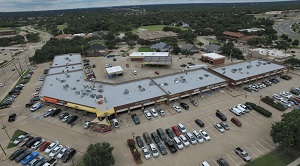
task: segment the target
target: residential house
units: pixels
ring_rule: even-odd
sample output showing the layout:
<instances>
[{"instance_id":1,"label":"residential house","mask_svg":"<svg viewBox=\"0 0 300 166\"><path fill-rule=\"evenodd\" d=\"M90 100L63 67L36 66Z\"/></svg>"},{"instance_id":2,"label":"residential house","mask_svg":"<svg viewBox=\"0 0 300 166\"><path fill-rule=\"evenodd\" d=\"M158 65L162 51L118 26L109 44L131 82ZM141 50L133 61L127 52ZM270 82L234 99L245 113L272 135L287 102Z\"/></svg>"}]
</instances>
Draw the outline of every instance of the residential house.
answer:
<instances>
[{"instance_id":1,"label":"residential house","mask_svg":"<svg viewBox=\"0 0 300 166\"><path fill-rule=\"evenodd\" d=\"M161 43L157 43L155 44L150 46L150 49L155 51L159 50L161 52L169 52L171 48L171 46L163 42L159 42Z\"/></svg>"},{"instance_id":2,"label":"residential house","mask_svg":"<svg viewBox=\"0 0 300 166\"><path fill-rule=\"evenodd\" d=\"M92 45L90 48L89 47L86 51L87 56L105 56L103 55L108 54L108 48L100 44L96 44Z\"/></svg>"},{"instance_id":3,"label":"residential house","mask_svg":"<svg viewBox=\"0 0 300 166\"><path fill-rule=\"evenodd\" d=\"M236 40L244 36L244 34L236 32L225 31L224 33L223 31L223 34L226 38Z\"/></svg>"},{"instance_id":4,"label":"residential house","mask_svg":"<svg viewBox=\"0 0 300 166\"><path fill-rule=\"evenodd\" d=\"M108 34L108 31L96 31L91 34L95 37L101 37L99 38L103 37Z\"/></svg>"},{"instance_id":5,"label":"residential house","mask_svg":"<svg viewBox=\"0 0 300 166\"><path fill-rule=\"evenodd\" d=\"M195 45L188 43L186 44L184 44L181 48L182 51L188 51L194 53L200 52L199 51L199 50Z\"/></svg>"},{"instance_id":6,"label":"residential house","mask_svg":"<svg viewBox=\"0 0 300 166\"><path fill-rule=\"evenodd\" d=\"M238 39L238 42L241 43L247 44L247 40L254 38L258 38L258 36L254 35L252 36L244 36Z\"/></svg>"},{"instance_id":7,"label":"residential house","mask_svg":"<svg viewBox=\"0 0 300 166\"><path fill-rule=\"evenodd\" d=\"M222 53L223 49L224 48L216 44L212 44L204 46L204 51L210 53Z\"/></svg>"}]
</instances>

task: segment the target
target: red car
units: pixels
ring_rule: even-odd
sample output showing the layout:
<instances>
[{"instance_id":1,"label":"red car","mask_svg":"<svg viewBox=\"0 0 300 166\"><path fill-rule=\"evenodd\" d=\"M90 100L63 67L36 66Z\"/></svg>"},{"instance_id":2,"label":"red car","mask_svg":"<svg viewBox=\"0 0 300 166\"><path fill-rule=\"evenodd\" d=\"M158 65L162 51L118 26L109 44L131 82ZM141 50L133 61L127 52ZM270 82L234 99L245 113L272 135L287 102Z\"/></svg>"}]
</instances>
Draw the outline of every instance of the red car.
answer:
<instances>
[{"instance_id":1,"label":"red car","mask_svg":"<svg viewBox=\"0 0 300 166\"><path fill-rule=\"evenodd\" d=\"M176 134L174 135L178 136L182 134L178 127L177 126L173 126L172 129L172 131Z\"/></svg>"},{"instance_id":2,"label":"red car","mask_svg":"<svg viewBox=\"0 0 300 166\"><path fill-rule=\"evenodd\" d=\"M242 125L242 124L237 118L233 117L231 120L231 122L235 124L236 126L241 127Z\"/></svg>"},{"instance_id":3,"label":"red car","mask_svg":"<svg viewBox=\"0 0 300 166\"><path fill-rule=\"evenodd\" d=\"M45 142L47 141L43 142L43 143L39 148L40 151L44 151L50 144L50 142Z\"/></svg>"},{"instance_id":4,"label":"red car","mask_svg":"<svg viewBox=\"0 0 300 166\"><path fill-rule=\"evenodd\" d=\"M153 72L158 75L159 75L159 72L157 71Z\"/></svg>"}]
</instances>

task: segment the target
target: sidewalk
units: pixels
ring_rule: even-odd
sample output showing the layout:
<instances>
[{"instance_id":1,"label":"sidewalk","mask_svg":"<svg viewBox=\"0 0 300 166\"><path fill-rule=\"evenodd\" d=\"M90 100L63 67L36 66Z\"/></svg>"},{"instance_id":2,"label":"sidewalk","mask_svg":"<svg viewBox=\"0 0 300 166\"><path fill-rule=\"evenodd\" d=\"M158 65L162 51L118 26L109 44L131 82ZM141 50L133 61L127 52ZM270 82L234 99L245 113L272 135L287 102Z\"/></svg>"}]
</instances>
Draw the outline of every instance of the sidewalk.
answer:
<instances>
[{"instance_id":1,"label":"sidewalk","mask_svg":"<svg viewBox=\"0 0 300 166\"><path fill-rule=\"evenodd\" d=\"M298 158L298 159L287 165L288 166L296 166L300 165L300 158Z\"/></svg>"}]
</instances>

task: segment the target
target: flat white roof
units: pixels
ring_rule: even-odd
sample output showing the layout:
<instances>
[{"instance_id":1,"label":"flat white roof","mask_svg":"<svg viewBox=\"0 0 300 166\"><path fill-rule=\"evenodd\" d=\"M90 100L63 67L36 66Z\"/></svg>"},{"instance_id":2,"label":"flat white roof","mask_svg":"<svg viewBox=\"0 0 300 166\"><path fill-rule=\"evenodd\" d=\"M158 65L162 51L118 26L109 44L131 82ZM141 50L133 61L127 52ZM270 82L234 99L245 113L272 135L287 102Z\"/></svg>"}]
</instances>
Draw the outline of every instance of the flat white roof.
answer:
<instances>
[{"instance_id":1,"label":"flat white roof","mask_svg":"<svg viewBox=\"0 0 300 166\"><path fill-rule=\"evenodd\" d=\"M66 54L55 56L51 67L57 67L69 65L81 63L82 61L81 55L77 53L73 53L69 54Z\"/></svg>"},{"instance_id":2,"label":"flat white roof","mask_svg":"<svg viewBox=\"0 0 300 166\"><path fill-rule=\"evenodd\" d=\"M273 63L269 61L263 60L254 60L252 61L244 62L216 68L213 69L214 71L231 79L236 81L257 75L285 68L285 66L280 65Z\"/></svg>"},{"instance_id":3,"label":"flat white roof","mask_svg":"<svg viewBox=\"0 0 300 166\"><path fill-rule=\"evenodd\" d=\"M215 53L205 53L207 54L202 54L202 55L211 59L221 59L225 58L225 56Z\"/></svg>"},{"instance_id":4,"label":"flat white roof","mask_svg":"<svg viewBox=\"0 0 300 166\"><path fill-rule=\"evenodd\" d=\"M79 70L80 70L84 69L82 68L82 64L76 64L68 66L53 67L49 69L48 74L54 74L68 72Z\"/></svg>"},{"instance_id":5,"label":"flat white roof","mask_svg":"<svg viewBox=\"0 0 300 166\"><path fill-rule=\"evenodd\" d=\"M106 68L106 72L109 74L119 73L123 72L123 70L121 66L112 66L114 67Z\"/></svg>"},{"instance_id":6,"label":"flat white roof","mask_svg":"<svg viewBox=\"0 0 300 166\"><path fill-rule=\"evenodd\" d=\"M169 94L176 94L182 92L188 91L189 90L207 86L224 82L227 81L222 78L218 76L217 76L210 72L204 69L198 69L200 70L187 71L183 73L173 74L175 75L164 76L152 79L157 83L157 84Z\"/></svg>"},{"instance_id":7,"label":"flat white roof","mask_svg":"<svg viewBox=\"0 0 300 166\"><path fill-rule=\"evenodd\" d=\"M270 49L256 48L257 49L253 49L252 51L257 52L260 54L273 57L278 58L284 58L293 56L294 55L284 53L284 52L280 50Z\"/></svg>"},{"instance_id":8,"label":"flat white roof","mask_svg":"<svg viewBox=\"0 0 300 166\"><path fill-rule=\"evenodd\" d=\"M169 56L169 52L134 52L128 56L133 57L138 57L153 56Z\"/></svg>"}]
</instances>

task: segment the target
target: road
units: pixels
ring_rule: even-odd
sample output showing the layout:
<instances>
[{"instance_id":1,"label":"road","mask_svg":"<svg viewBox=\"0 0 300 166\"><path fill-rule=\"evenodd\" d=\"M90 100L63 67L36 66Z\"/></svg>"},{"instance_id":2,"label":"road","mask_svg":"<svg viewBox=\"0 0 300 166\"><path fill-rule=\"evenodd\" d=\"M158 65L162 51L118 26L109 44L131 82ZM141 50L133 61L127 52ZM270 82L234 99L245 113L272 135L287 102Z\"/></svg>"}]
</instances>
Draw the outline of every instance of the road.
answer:
<instances>
[{"instance_id":1,"label":"road","mask_svg":"<svg viewBox=\"0 0 300 166\"><path fill-rule=\"evenodd\" d=\"M20 77L19 72L26 70L29 66L30 68L29 59L30 57L34 56L35 52L36 49L40 49L51 37L54 37L52 35L44 32L33 29L30 25L25 27L21 27L22 30L36 33L40 33L41 41L42 42L36 43L28 43L25 45L17 45L9 47L0 47L0 49L11 50L16 49L25 51L13 58L17 59L12 63L4 67L0 70L0 82L4 83L5 85L4 86L0 88L0 102L12 88L13 87L15 82L18 79L19 75ZM12 68L16 68L16 70L12 72Z\"/></svg>"},{"instance_id":2,"label":"road","mask_svg":"<svg viewBox=\"0 0 300 166\"><path fill-rule=\"evenodd\" d=\"M289 38L294 39L292 40L297 39L299 39L300 38L300 34L293 31L291 28L294 23L299 22L299 20L285 20L283 21L278 23L273 26L273 28L277 31L278 35L280 35L285 34L289 36Z\"/></svg>"}]
</instances>

